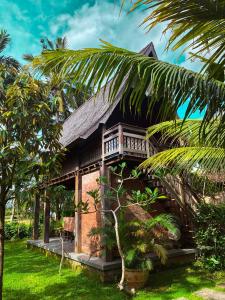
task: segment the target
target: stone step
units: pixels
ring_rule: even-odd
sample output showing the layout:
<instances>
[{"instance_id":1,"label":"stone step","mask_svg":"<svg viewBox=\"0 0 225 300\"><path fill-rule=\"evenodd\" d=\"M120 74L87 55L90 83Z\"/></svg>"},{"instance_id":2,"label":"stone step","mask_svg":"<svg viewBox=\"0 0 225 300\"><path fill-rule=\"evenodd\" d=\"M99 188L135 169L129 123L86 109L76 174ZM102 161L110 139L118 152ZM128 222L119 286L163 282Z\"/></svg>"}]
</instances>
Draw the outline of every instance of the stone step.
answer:
<instances>
[{"instance_id":1,"label":"stone step","mask_svg":"<svg viewBox=\"0 0 225 300\"><path fill-rule=\"evenodd\" d=\"M194 293L196 296L200 297L205 300L225 300L225 293L223 292L213 290L211 289L205 288L203 289L198 291Z\"/></svg>"}]
</instances>

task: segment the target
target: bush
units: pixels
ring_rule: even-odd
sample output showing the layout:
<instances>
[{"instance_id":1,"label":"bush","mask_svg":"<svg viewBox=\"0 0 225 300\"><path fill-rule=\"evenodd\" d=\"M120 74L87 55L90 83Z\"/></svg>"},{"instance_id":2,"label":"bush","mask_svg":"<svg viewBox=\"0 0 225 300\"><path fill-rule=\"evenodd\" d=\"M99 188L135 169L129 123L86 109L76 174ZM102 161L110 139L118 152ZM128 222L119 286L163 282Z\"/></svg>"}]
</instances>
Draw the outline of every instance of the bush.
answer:
<instances>
[{"instance_id":1,"label":"bush","mask_svg":"<svg viewBox=\"0 0 225 300\"><path fill-rule=\"evenodd\" d=\"M55 237L53 236L58 236L59 234L59 229L63 227L62 221L52 220L51 219L50 226L50 236Z\"/></svg>"},{"instance_id":2,"label":"bush","mask_svg":"<svg viewBox=\"0 0 225 300\"><path fill-rule=\"evenodd\" d=\"M32 226L30 225L24 224L20 224L16 222L5 223L5 228L4 232L5 234L5 239L8 240L21 239L26 238L30 238L32 235Z\"/></svg>"},{"instance_id":3,"label":"bush","mask_svg":"<svg viewBox=\"0 0 225 300\"><path fill-rule=\"evenodd\" d=\"M212 271L224 269L225 267L225 212L225 205L223 204L216 205L212 204L201 204L198 208L197 212L196 221L196 231L195 238L197 247L199 251L199 257L202 262L204 267Z\"/></svg>"}]
</instances>

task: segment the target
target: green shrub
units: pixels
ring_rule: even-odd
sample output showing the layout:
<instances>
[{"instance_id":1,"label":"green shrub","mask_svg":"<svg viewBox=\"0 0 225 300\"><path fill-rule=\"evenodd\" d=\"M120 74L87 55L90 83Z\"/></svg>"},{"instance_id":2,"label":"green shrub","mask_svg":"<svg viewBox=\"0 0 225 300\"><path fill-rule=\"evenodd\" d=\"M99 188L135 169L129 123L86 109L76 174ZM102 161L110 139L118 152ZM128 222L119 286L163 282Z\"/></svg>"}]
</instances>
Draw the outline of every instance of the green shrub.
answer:
<instances>
[{"instance_id":1,"label":"green shrub","mask_svg":"<svg viewBox=\"0 0 225 300\"><path fill-rule=\"evenodd\" d=\"M197 247L199 251L199 256L205 268L212 270L220 270L225 268L225 214L225 205L223 204L216 205L212 204L201 204L198 208L197 212L196 221L196 231L195 238Z\"/></svg>"},{"instance_id":2,"label":"green shrub","mask_svg":"<svg viewBox=\"0 0 225 300\"><path fill-rule=\"evenodd\" d=\"M5 239L8 240L21 239L26 238L30 238L32 235L32 226L30 225L24 224L20 224L16 222L10 222L5 224L5 228L4 232L5 234Z\"/></svg>"},{"instance_id":3,"label":"green shrub","mask_svg":"<svg viewBox=\"0 0 225 300\"><path fill-rule=\"evenodd\" d=\"M59 235L59 231L63 226L62 221L52 220L51 219L50 226L50 236L57 236Z\"/></svg>"}]
</instances>

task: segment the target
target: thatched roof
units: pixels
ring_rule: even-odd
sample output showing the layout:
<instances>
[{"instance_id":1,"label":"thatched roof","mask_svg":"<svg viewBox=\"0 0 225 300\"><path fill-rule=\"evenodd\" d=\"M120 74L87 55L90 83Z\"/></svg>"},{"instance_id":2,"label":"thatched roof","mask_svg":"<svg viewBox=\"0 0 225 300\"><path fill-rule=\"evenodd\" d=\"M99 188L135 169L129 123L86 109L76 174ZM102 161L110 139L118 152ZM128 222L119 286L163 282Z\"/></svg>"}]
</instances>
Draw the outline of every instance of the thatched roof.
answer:
<instances>
[{"instance_id":1,"label":"thatched roof","mask_svg":"<svg viewBox=\"0 0 225 300\"><path fill-rule=\"evenodd\" d=\"M114 102L110 103L107 98L109 91L109 87L110 83L108 83L106 88L102 88L100 92L96 95L92 97L82 105L67 118L63 125L63 129L61 138L60 142L66 147L77 141L81 139L86 139L93 133L98 129L101 124L105 124L113 111L122 98L118 95ZM157 58L153 43L152 42L139 52L147 56L151 56Z\"/></svg>"}]
</instances>

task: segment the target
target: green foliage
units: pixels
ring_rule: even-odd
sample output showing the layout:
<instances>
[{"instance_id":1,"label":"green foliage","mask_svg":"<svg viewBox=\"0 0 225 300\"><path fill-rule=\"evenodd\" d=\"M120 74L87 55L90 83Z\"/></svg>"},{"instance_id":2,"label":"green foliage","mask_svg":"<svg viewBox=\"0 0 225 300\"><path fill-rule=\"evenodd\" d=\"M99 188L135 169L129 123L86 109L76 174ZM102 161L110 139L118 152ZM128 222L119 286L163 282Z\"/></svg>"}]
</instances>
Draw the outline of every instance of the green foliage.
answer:
<instances>
[{"instance_id":1,"label":"green foliage","mask_svg":"<svg viewBox=\"0 0 225 300\"><path fill-rule=\"evenodd\" d=\"M65 50L45 52L40 56L33 59L33 67L42 71L54 70L60 66L62 74L69 76L74 80L95 88L98 93L102 87L103 81L109 83L109 101L114 101L120 93L124 101L128 102L129 106L140 112L146 95L150 97L151 101L148 101L147 113L151 114L153 109L160 99L160 105L158 113L162 118L176 118L176 113L179 107L188 101L189 102L186 112L186 118L199 109L202 111L207 110L202 122L207 123L215 119L215 115L220 113L223 115L222 104L225 97L225 87L224 83L192 71L134 52L114 46L106 42L102 42L101 48L97 48L78 50ZM220 127L222 132L223 125L221 121ZM104 91L106 90L106 84Z\"/></svg>"},{"instance_id":2,"label":"green foliage","mask_svg":"<svg viewBox=\"0 0 225 300\"><path fill-rule=\"evenodd\" d=\"M74 196L74 192L70 190L67 190L64 185L61 185L57 186L47 187L47 194L51 202L51 210L57 214L57 217L62 217L62 216L66 217L70 217L74 216L74 199L73 201Z\"/></svg>"},{"instance_id":3,"label":"green foliage","mask_svg":"<svg viewBox=\"0 0 225 300\"><path fill-rule=\"evenodd\" d=\"M204 267L211 270L223 270L225 267L225 251L224 253L225 245L225 205L223 204L213 205L215 204L201 204L198 208L197 212L196 221L196 230L195 239L197 247L199 251L199 257L202 262Z\"/></svg>"},{"instance_id":4,"label":"green foliage","mask_svg":"<svg viewBox=\"0 0 225 300\"><path fill-rule=\"evenodd\" d=\"M189 171L198 170L201 174L208 173L223 173L225 170L225 151L224 146L225 136L223 131L218 135L218 129L220 125L220 121L215 119L214 123L206 126L204 139L201 139L200 135L202 124L202 120L177 120L175 121L168 121L159 123L148 128L148 132L147 136L150 140L155 134L160 134L159 143L167 143L169 149L157 153L149 158L140 165L144 168L149 167L155 170L159 170L165 168L170 171L179 173L184 170Z\"/></svg>"},{"instance_id":5,"label":"green foliage","mask_svg":"<svg viewBox=\"0 0 225 300\"><path fill-rule=\"evenodd\" d=\"M14 222L7 222L5 225L4 233L5 235L5 239L8 240L22 239L26 238L30 238L32 234L32 226L27 224Z\"/></svg>"},{"instance_id":6,"label":"green foliage","mask_svg":"<svg viewBox=\"0 0 225 300\"><path fill-rule=\"evenodd\" d=\"M59 233L60 231L63 227L63 222L61 219L60 221L56 220L51 220L50 225L50 236L59 236Z\"/></svg>"},{"instance_id":7,"label":"green foliage","mask_svg":"<svg viewBox=\"0 0 225 300\"><path fill-rule=\"evenodd\" d=\"M112 200L111 207L107 212L106 225L104 228L93 228L88 235L92 236L101 235L103 238L105 248L111 249L117 246L121 256L121 250L124 254L125 263L128 268L147 269L152 268L152 263L148 253L153 252L160 258L162 263L165 263L167 257L165 248L163 246L168 239L167 234L170 233L175 237L179 237L179 231L173 217L166 214L162 214L148 219L144 221L134 220L130 223L126 218L126 212L129 207L133 205L143 207L146 211L151 211L151 205L156 202L158 198L163 198L164 196L159 194L158 188L152 190L147 186L144 191L136 190L127 191L124 187L126 180L136 180L141 174L141 172L135 169L126 176L125 177L127 165L125 162L115 167L111 168L111 172L117 177L118 183L114 186L107 185L107 189L110 190L110 199L106 194L107 201ZM101 178L97 180L99 188L88 192L88 195L93 198L96 210L98 210L98 205L100 202L100 196L99 191L102 184L106 185L106 181L102 181ZM118 239L116 239L116 226L114 231L111 230L113 222L116 224L116 219L118 224L118 234L120 238L120 247L118 244ZM89 212L89 205L86 201L85 213ZM110 211L114 218L114 220L110 219L109 215Z\"/></svg>"},{"instance_id":8,"label":"green foliage","mask_svg":"<svg viewBox=\"0 0 225 300\"><path fill-rule=\"evenodd\" d=\"M139 221L135 220L127 223L126 227L126 231L123 237L126 236L125 242L123 239L123 246L125 254L125 262L127 268L144 269L152 270L153 266L149 253L155 253L159 258L162 264L165 264L167 260L167 251L165 247L166 243L168 240L167 233L173 234L174 236L179 237L179 230L175 221L173 217L169 215L165 214L161 214L157 216L152 217L147 220L143 221Z\"/></svg>"},{"instance_id":9,"label":"green foliage","mask_svg":"<svg viewBox=\"0 0 225 300\"><path fill-rule=\"evenodd\" d=\"M205 55L206 52L210 51L210 57L205 66L210 66L215 62L219 62L224 68L225 61L224 57L225 47L225 34L224 30L225 22L225 0L219 0L214 1L208 0L204 0L204 6L201 1L191 0L176 0L172 1L168 0L137 0L133 2L132 10L143 5L150 12L143 22L149 30L162 22L165 26L164 33L168 31L170 32L167 48L171 47L174 50L184 46L184 50L195 49L197 54Z\"/></svg>"}]
</instances>

